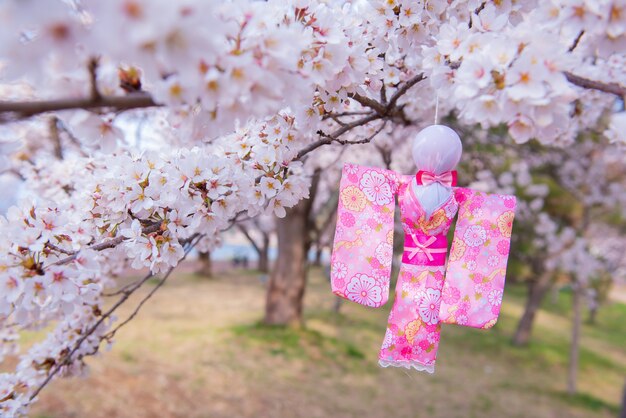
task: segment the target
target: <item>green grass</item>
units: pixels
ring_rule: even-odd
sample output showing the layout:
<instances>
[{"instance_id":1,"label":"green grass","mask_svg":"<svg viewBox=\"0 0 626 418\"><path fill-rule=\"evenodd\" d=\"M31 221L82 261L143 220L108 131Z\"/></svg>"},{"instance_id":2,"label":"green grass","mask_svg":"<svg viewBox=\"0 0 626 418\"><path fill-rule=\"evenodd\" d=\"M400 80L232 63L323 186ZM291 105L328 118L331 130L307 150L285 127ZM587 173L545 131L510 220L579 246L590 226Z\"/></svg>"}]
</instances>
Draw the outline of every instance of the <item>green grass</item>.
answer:
<instances>
[{"instance_id":1,"label":"green grass","mask_svg":"<svg viewBox=\"0 0 626 418\"><path fill-rule=\"evenodd\" d=\"M596 339L601 340L618 348L624 349L626 346L626 304L615 302L609 302L599 308L595 324L590 324L587 320L587 308L584 309L583 333ZM542 310L566 319L571 320L572 312L572 298L571 289L565 288L560 290L556 299L553 298L551 294L546 295L541 307ZM513 303L520 304L524 303L526 296L526 287L518 284L507 284L504 299L505 303L510 298Z\"/></svg>"},{"instance_id":2,"label":"green grass","mask_svg":"<svg viewBox=\"0 0 626 418\"><path fill-rule=\"evenodd\" d=\"M352 360L360 362L366 357L361 350L352 342L325 335L318 331L306 328L294 328L278 326L265 325L261 323L256 323L251 325L237 325L231 328L237 342L249 348L254 347L269 351L272 355L279 356L289 359L300 359L341 363L345 366Z\"/></svg>"},{"instance_id":3,"label":"green grass","mask_svg":"<svg viewBox=\"0 0 626 418\"><path fill-rule=\"evenodd\" d=\"M583 393L572 395L562 392L553 392L550 394L554 397L572 405L575 405L588 410L598 412L605 410L618 415L620 409L617 405L606 402L589 394Z\"/></svg>"},{"instance_id":4,"label":"green grass","mask_svg":"<svg viewBox=\"0 0 626 418\"><path fill-rule=\"evenodd\" d=\"M156 416L199 418L206 416L252 416L301 417L328 416L369 418L429 416L443 418L464 417L609 418L617 414L626 372L625 333L626 305L617 303L601 308L596 326L583 325L577 396L565 394L571 324L570 316L571 296L564 290L554 304L548 295L537 319L529 347L515 347L510 343L525 300L526 287L508 283L501 315L495 327L487 331L457 326L443 326L435 376L377 365L377 357L392 301L380 309L370 309L345 301L337 314L332 309L336 300L320 270L313 270L306 291L304 328L297 329L264 325L258 322L263 315L265 287L248 272L232 272L211 281L188 273L175 275L119 336L112 353L88 361L95 367L89 384L77 378L54 383L32 415L41 418L59 418L69 416L109 417ZM178 414L163 415L174 404ZM110 398L109 410L102 410L102 402Z\"/></svg>"},{"instance_id":5,"label":"green grass","mask_svg":"<svg viewBox=\"0 0 626 418\"><path fill-rule=\"evenodd\" d=\"M245 344L256 344L260 347L268 348L272 354L292 358L314 358L318 361L344 363L369 357L366 362L358 361L360 367L374 359L359 349L360 342L367 342L371 347L371 339L379 339L386 323L387 309L372 310L359 307L356 311L350 307L350 315L321 309L309 309L305 317L307 323L321 324L337 331L339 337L330 337L313 329L294 329L279 327L270 327L258 324L236 326L231 330ZM442 347L462 347L472 355L479 355L497 363L508 364L515 368L530 369L542 374L550 373L563 376L562 388L569 359L569 328L557 333L547 331L539 324L535 324L532 341L527 347L515 347L511 341L519 317L502 312L496 326L488 331L454 326L444 327L442 334ZM598 323L594 326L584 325L583 333L590 334L606 343L622 348L626 346L626 305L614 303L603 307L598 316ZM606 375L626 374L626 366L585 346L580 347L580 368L581 380L588 374L597 378ZM616 403L611 403L584 391L572 397L559 390L541 388L540 392L559 401L591 411L606 410L613 413L619 409ZM571 294L563 290L556 303L551 303L549 294L541 309L569 321L571 306ZM508 285L504 302L523 306L526 289L520 285ZM489 411L493 401L487 397L473 400L472 413ZM502 385L504 389L508 387L531 392L539 390L533 386L521 386L513 382ZM327 283L322 283L318 290L322 290ZM320 352L322 357L311 354Z\"/></svg>"}]
</instances>

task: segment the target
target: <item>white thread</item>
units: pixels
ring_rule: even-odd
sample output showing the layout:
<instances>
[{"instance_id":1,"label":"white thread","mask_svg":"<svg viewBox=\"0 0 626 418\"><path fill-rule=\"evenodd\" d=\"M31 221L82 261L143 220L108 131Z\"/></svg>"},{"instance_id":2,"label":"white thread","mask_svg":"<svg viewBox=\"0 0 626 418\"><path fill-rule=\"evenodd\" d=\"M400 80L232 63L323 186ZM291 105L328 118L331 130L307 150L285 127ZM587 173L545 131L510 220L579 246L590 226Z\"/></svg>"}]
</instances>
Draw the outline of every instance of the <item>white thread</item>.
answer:
<instances>
[{"instance_id":1,"label":"white thread","mask_svg":"<svg viewBox=\"0 0 626 418\"><path fill-rule=\"evenodd\" d=\"M436 98L435 115L434 120L434 124L437 125L438 123L438 119L439 101L439 97L437 93Z\"/></svg>"}]
</instances>

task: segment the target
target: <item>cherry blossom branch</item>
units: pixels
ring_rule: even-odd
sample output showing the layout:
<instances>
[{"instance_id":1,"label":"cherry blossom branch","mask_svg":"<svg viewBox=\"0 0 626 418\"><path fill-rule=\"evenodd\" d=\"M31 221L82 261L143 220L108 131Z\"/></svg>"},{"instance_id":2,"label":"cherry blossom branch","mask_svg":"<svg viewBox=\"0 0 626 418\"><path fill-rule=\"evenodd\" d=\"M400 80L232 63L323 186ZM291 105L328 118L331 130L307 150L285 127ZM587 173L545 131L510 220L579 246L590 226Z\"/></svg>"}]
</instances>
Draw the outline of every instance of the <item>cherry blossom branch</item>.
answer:
<instances>
[{"instance_id":1,"label":"cherry blossom branch","mask_svg":"<svg viewBox=\"0 0 626 418\"><path fill-rule=\"evenodd\" d=\"M96 321L76 342L71 350L63 356L33 393L29 400L34 400L43 389L64 366L69 365L73 361L72 357L82 345L87 338L92 335L105 320L111 317L116 310L129 299L131 295L150 279L155 275L151 272L145 276L132 287L123 293L119 300ZM135 317L140 309L147 300L161 287L177 266L171 266L155 288L150 291L147 296L143 298L130 316L113 330L101 338L101 340L114 335L117 330ZM183 256L177 265L184 260L197 243L201 236L195 236L190 242ZM98 351L98 347L92 352L87 355L93 355Z\"/></svg>"},{"instance_id":2,"label":"cherry blossom branch","mask_svg":"<svg viewBox=\"0 0 626 418\"><path fill-rule=\"evenodd\" d=\"M569 82L573 84L583 88L596 90L615 95L621 97L626 97L626 87L621 85L617 83L605 83L585 78L566 71L564 74Z\"/></svg>"},{"instance_id":3,"label":"cherry blossom branch","mask_svg":"<svg viewBox=\"0 0 626 418\"><path fill-rule=\"evenodd\" d=\"M405 83L401 85L391 97L387 105L387 110L391 110L395 107L397 102L399 98L406 94L408 90L418 83L426 78L423 74L418 74L405 82Z\"/></svg>"},{"instance_id":4,"label":"cherry blossom branch","mask_svg":"<svg viewBox=\"0 0 626 418\"><path fill-rule=\"evenodd\" d=\"M371 109L382 116L389 116L399 109L396 105L399 98L406 94L408 90L418 83L426 78L423 74L418 74L400 85L393 95L391 97L387 103L385 103L386 99L386 90L383 94L381 90L381 99L382 103L368 97L355 93L349 94L348 97L352 98L363 106Z\"/></svg>"},{"instance_id":5,"label":"cherry blossom branch","mask_svg":"<svg viewBox=\"0 0 626 418\"><path fill-rule=\"evenodd\" d=\"M370 114L351 123L346 124L330 134L326 134L322 131L318 131L318 134L323 138L315 142L300 150L294 159L295 160L299 160L312 151L324 145L327 145L338 140L339 137L355 128L366 124L370 122L381 118L382 116L378 114Z\"/></svg>"},{"instance_id":6,"label":"cherry blossom branch","mask_svg":"<svg viewBox=\"0 0 626 418\"><path fill-rule=\"evenodd\" d=\"M330 135L320 130L318 133L321 139L300 150L294 160L298 160L310 152L322 146L336 142L343 145L350 144L362 144L370 142L385 126L384 124L372 135L361 140L355 141L345 141L340 139L341 136L355 128L364 125L375 120L382 119L386 121L395 117L400 117L403 121L408 122L401 106L396 105L399 98L406 94L411 87L425 79L423 73L413 77L400 86L396 92L391 97L386 105L384 105L372 99L355 93L350 96L364 106L372 109L375 113L370 113L365 116L350 123L342 123L340 127Z\"/></svg>"},{"instance_id":7,"label":"cherry blossom branch","mask_svg":"<svg viewBox=\"0 0 626 418\"><path fill-rule=\"evenodd\" d=\"M72 349L58 362L47 376L45 380L40 384L31 396L30 398L31 402L63 367L71 363L72 357L88 337L108 318L129 298L132 293L140 287L144 283L154 275L151 272L144 277L132 291L123 294L121 298L105 313L101 317L98 321L87 330L77 341Z\"/></svg>"},{"instance_id":8,"label":"cherry blossom branch","mask_svg":"<svg viewBox=\"0 0 626 418\"><path fill-rule=\"evenodd\" d=\"M338 118L348 116L355 116L368 115L372 113L372 111L370 110L365 110L363 111L350 111L335 113L329 113L325 114L322 118L324 120L331 118Z\"/></svg>"},{"instance_id":9,"label":"cherry blossom branch","mask_svg":"<svg viewBox=\"0 0 626 418\"><path fill-rule=\"evenodd\" d=\"M376 112L382 115L388 113L388 108L384 105L375 100L365 96L363 96L358 93L349 93L348 97L353 99L362 105L362 106L370 108Z\"/></svg>"},{"instance_id":10,"label":"cherry blossom branch","mask_svg":"<svg viewBox=\"0 0 626 418\"><path fill-rule=\"evenodd\" d=\"M92 245L85 248L86 249L97 251L101 251L106 249L113 248L122 243L126 238L121 235L110 240L97 244ZM67 264L76 259L80 251L75 251L69 256L53 263L52 263L47 266L54 265L62 265ZM156 232L161 228L162 224L163 223L159 222L143 228L142 233L144 234L148 234Z\"/></svg>"},{"instance_id":11,"label":"cherry blossom branch","mask_svg":"<svg viewBox=\"0 0 626 418\"><path fill-rule=\"evenodd\" d=\"M363 144L368 143L383 130L387 123L387 120L384 120L380 127L375 130L371 135L365 138L358 140L347 141L347 140L336 139L335 141L340 144L345 145Z\"/></svg>"},{"instance_id":12,"label":"cherry blossom branch","mask_svg":"<svg viewBox=\"0 0 626 418\"><path fill-rule=\"evenodd\" d=\"M43 101L25 101L21 102L13 101L0 101L0 122L6 122L14 119L25 118L39 114L54 111L81 109L87 110L92 109L111 108L117 110L127 110L131 109L161 106L160 104L156 103L150 94L143 92L139 92L129 94L125 96L107 96L101 95L97 97L81 98L73 98Z\"/></svg>"}]
</instances>

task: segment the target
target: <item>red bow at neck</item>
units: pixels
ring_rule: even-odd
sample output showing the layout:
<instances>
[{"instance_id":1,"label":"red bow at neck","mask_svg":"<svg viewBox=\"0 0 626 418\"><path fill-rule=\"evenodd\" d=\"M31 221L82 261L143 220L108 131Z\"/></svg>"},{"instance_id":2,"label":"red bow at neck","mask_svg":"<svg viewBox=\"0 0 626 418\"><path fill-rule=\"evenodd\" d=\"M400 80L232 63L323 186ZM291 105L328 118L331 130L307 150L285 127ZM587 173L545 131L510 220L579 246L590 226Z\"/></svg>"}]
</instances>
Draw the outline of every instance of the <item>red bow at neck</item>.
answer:
<instances>
[{"instance_id":1,"label":"red bow at neck","mask_svg":"<svg viewBox=\"0 0 626 418\"><path fill-rule=\"evenodd\" d=\"M428 171L421 170L417 172L416 177L417 184L427 186L436 182L448 187L456 186L457 182L457 171L455 170L444 172L438 175Z\"/></svg>"}]
</instances>

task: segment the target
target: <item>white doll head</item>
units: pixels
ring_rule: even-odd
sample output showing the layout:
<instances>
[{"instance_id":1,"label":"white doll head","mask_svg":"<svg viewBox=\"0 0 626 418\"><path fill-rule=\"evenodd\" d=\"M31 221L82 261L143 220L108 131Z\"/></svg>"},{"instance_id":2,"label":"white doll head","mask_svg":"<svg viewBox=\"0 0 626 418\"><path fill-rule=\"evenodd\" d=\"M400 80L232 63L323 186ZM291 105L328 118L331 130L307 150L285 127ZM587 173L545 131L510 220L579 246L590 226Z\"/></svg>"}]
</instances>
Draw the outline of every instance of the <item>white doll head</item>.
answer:
<instances>
[{"instance_id":1,"label":"white doll head","mask_svg":"<svg viewBox=\"0 0 626 418\"><path fill-rule=\"evenodd\" d=\"M457 133L449 127L442 125L432 125L421 130L413 140L412 149L413 158L418 170L423 170L439 174L448 171L453 170L459 162L462 154L462 143Z\"/></svg>"}]
</instances>

